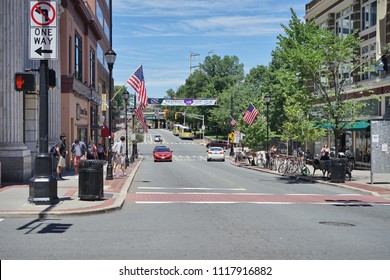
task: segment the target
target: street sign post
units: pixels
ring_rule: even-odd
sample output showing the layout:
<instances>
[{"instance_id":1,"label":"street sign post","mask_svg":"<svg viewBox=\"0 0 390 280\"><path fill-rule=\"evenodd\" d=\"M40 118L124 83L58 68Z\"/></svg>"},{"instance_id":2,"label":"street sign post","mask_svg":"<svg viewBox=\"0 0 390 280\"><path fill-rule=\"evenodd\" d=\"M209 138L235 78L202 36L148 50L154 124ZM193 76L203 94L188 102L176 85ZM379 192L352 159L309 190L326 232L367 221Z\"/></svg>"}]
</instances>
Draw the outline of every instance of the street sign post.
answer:
<instances>
[{"instance_id":1,"label":"street sign post","mask_svg":"<svg viewBox=\"0 0 390 280\"><path fill-rule=\"evenodd\" d=\"M49 98L48 94L49 88L49 76L48 59L57 59L57 1L30 1L30 33L29 56L31 60L40 60L39 74L40 76L39 102L39 150L35 157L35 164L34 175L29 182L29 194L28 201L33 204L55 204L59 202L57 186L57 180L52 177L52 170L53 160L48 148L49 113Z\"/></svg>"},{"instance_id":2,"label":"street sign post","mask_svg":"<svg viewBox=\"0 0 390 280\"><path fill-rule=\"evenodd\" d=\"M31 60L54 59L54 60L58 58L58 47L57 24L57 1L30 1L30 32L29 57Z\"/></svg>"}]
</instances>

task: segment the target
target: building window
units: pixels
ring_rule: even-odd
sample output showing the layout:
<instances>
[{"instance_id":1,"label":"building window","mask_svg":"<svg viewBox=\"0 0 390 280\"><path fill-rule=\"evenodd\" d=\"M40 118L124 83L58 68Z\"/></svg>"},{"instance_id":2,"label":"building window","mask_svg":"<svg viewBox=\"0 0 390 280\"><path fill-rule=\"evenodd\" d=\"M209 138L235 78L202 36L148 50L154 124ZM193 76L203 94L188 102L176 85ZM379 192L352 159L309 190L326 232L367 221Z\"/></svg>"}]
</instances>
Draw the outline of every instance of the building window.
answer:
<instances>
[{"instance_id":1,"label":"building window","mask_svg":"<svg viewBox=\"0 0 390 280\"><path fill-rule=\"evenodd\" d=\"M362 3L362 11L361 15L362 23L362 30L365 30L376 25L377 15L377 0L373 0L369 1L367 0L363 0Z\"/></svg>"},{"instance_id":2,"label":"building window","mask_svg":"<svg viewBox=\"0 0 390 280\"><path fill-rule=\"evenodd\" d=\"M82 40L80 36L76 32L75 37L75 72L74 74L76 79L77 79L80 81L82 81Z\"/></svg>"},{"instance_id":3,"label":"building window","mask_svg":"<svg viewBox=\"0 0 390 280\"><path fill-rule=\"evenodd\" d=\"M95 79L96 67L95 69L96 61L96 57L95 52L91 47L90 52L90 83L89 83L94 89L95 87Z\"/></svg>"},{"instance_id":4,"label":"building window","mask_svg":"<svg viewBox=\"0 0 390 280\"><path fill-rule=\"evenodd\" d=\"M353 33L353 25L352 14L352 6L345 9L341 12L336 14L336 23L335 21L336 34L339 36L346 36Z\"/></svg>"},{"instance_id":5,"label":"building window","mask_svg":"<svg viewBox=\"0 0 390 280\"><path fill-rule=\"evenodd\" d=\"M375 99L367 99L369 100L366 100L356 101L361 104L364 104L364 106L359 113L360 113L361 116L370 117L380 116L380 104L379 100Z\"/></svg>"},{"instance_id":6,"label":"building window","mask_svg":"<svg viewBox=\"0 0 390 280\"><path fill-rule=\"evenodd\" d=\"M364 62L362 65L362 71L361 80L365 80L378 77L378 73L377 68L375 57L376 53L376 42L372 42L367 44L366 44L361 47L361 58Z\"/></svg>"}]
</instances>

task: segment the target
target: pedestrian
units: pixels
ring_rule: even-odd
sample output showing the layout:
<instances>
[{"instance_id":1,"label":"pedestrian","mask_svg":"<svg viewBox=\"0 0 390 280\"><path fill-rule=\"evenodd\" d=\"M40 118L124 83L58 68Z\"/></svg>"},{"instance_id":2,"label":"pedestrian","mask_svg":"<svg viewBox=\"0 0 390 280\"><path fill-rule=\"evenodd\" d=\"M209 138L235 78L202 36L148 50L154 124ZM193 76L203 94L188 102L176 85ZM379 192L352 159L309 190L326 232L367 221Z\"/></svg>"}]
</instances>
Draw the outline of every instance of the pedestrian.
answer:
<instances>
[{"instance_id":1,"label":"pedestrian","mask_svg":"<svg viewBox=\"0 0 390 280\"><path fill-rule=\"evenodd\" d=\"M86 156L86 152L87 148L84 142L77 139L75 139L71 149L73 162L75 168L75 172L76 176L75 178L77 181L79 174L79 162L80 160L84 160Z\"/></svg>"},{"instance_id":2,"label":"pedestrian","mask_svg":"<svg viewBox=\"0 0 390 280\"><path fill-rule=\"evenodd\" d=\"M98 157L99 160L103 160L104 158L104 146L100 143L98 143L97 151Z\"/></svg>"},{"instance_id":3,"label":"pedestrian","mask_svg":"<svg viewBox=\"0 0 390 280\"><path fill-rule=\"evenodd\" d=\"M90 159L97 159L97 149L95 144L91 141L90 140L87 150L87 158Z\"/></svg>"},{"instance_id":4,"label":"pedestrian","mask_svg":"<svg viewBox=\"0 0 390 280\"><path fill-rule=\"evenodd\" d=\"M325 156L325 153L328 152L329 154L329 149L327 145L328 144L324 144L320 152L320 157Z\"/></svg>"},{"instance_id":5,"label":"pedestrian","mask_svg":"<svg viewBox=\"0 0 390 280\"><path fill-rule=\"evenodd\" d=\"M114 174L112 175L116 176L116 170L119 165L122 171L122 176L127 176L127 174L125 172L125 150L124 146L125 136L121 136L120 141L115 142L115 143L112 148L113 154L113 160L114 164L113 171Z\"/></svg>"},{"instance_id":6,"label":"pedestrian","mask_svg":"<svg viewBox=\"0 0 390 280\"><path fill-rule=\"evenodd\" d=\"M62 168L66 167L66 161L65 161L67 153L68 153L66 149L66 137L64 133L63 132L60 136L60 142L57 144L56 148L57 168L57 180L65 180L62 176Z\"/></svg>"},{"instance_id":7,"label":"pedestrian","mask_svg":"<svg viewBox=\"0 0 390 280\"><path fill-rule=\"evenodd\" d=\"M323 156L321 156L320 160L321 160L325 161L325 165L328 172L330 169L330 158L329 153L327 150Z\"/></svg>"}]
</instances>

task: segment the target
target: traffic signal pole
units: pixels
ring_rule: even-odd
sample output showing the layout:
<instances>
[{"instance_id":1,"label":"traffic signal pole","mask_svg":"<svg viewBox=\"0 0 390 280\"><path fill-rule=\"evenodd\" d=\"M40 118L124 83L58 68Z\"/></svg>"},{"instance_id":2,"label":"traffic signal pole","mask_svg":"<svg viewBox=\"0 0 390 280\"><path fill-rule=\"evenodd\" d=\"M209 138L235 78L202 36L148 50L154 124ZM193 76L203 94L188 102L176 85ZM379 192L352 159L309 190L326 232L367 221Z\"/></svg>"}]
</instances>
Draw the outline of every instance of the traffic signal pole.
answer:
<instances>
[{"instance_id":1,"label":"traffic signal pole","mask_svg":"<svg viewBox=\"0 0 390 280\"><path fill-rule=\"evenodd\" d=\"M35 204L55 204L59 202L59 199L57 195L57 180L52 175L52 158L48 151L48 106L48 83L49 77L48 60L40 60L40 66L39 70L40 78L39 105L39 150L35 157L34 176L30 179L29 186L29 193L28 202Z\"/></svg>"}]
</instances>

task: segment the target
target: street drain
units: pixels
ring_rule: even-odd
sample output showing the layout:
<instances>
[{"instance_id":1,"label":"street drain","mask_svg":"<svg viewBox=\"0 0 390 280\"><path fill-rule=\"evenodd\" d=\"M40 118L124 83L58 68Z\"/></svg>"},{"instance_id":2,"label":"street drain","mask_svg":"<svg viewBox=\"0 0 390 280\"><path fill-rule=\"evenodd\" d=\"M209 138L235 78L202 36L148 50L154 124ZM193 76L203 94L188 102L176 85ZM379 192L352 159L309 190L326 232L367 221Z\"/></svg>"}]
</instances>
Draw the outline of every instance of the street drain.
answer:
<instances>
[{"instance_id":1,"label":"street drain","mask_svg":"<svg viewBox=\"0 0 390 280\"><path fill-rule=\"evenodd\" d=\"M354 224L341 222L324 221L323 221L318 223L320 223L320 224L333 226L337 226L348 227L355 226Z\"/></svg>"}]
</instances>

